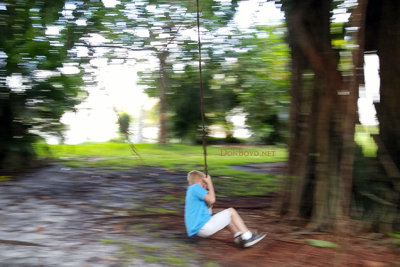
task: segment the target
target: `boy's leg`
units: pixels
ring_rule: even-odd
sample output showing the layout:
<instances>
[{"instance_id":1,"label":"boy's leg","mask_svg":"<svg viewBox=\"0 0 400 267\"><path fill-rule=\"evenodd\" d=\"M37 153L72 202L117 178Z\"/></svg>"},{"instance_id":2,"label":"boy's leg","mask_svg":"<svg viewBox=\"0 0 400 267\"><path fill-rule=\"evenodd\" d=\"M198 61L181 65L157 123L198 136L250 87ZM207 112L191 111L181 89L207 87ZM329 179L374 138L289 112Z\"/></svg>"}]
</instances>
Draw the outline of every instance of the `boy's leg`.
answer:
<instances>
[{"instance_id":1,"label":"boy's leg","mask_svg":"<svg viewBox=\"0 0 400 267\"><path fill-rule=\"evenodd\" d=\"M228 209L231 215L231 220L232 228L229 229L236 230L234 233L234 234L238 232L245 233L249 231L245 224L240 216L234 208L230 208Z\"/></svg>"},{"instance_id":2,"label":"boy's leg","mask_svg":"<svg viewBox=\"0 0 400 267\"><path fill-rule=\"evenodd\" d=\"M244 247L249 247L257 243L263 239L266 235L265 233L254 234L248 230L248 229L239 215L234 208L229 208L229 210L231 214L231 225L229 229L232 229L232 231L235 236L237 232L234 230L238 230L242 233L240 237L235 237L235 243L241 244Z\"/></svg>"},{"instance_id":3,"label":"boy's leg","mask_svg":"<svg viewBox=\"0 0 400 267\"><path fill-rule=\"evenodd\" d=\"M231 223L227 226L230 232L235 235L235 234L240 232L238 228L232 223Z\"/></svg>"}]
</instances>

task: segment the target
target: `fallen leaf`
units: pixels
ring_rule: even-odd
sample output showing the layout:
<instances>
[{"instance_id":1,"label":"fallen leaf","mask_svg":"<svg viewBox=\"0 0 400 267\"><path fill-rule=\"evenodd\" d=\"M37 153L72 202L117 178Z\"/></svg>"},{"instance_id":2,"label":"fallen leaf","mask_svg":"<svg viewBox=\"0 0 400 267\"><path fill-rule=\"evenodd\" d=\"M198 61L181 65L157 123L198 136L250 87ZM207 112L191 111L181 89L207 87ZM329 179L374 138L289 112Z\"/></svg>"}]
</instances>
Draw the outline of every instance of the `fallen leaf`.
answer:
<instances>
[{"instance_id":1,"label":"fallen leaf","mask_svg":"<svg viewBox=\"0 0 400 267\"><path fill-rule=\"evenodd\" d=\"M36 231L42 231L46 228L42 227L38 227L37 226Z\"/></svg>"},{"instance_id":2,"label":"fallen leaf","mask_svg":"<svg viewBox=\"0 0 400 267\"><path fill-rule=\"evenodd\" d=\"M49 196L42 196L39 198L44 199L51 199L51 197Z\"/></svg>"},{"instance_id":3,"label":"fallen leaf","mask_svg":"<svg viewBox=\"0 0 400 267\"><path fill-rule=\"evenodd\" d=\"M309 239L306 241L311 245L316 247L327 248L338 248L339 246L338 244L328 241L323 240Z\"/></svg>"}]
</instances>

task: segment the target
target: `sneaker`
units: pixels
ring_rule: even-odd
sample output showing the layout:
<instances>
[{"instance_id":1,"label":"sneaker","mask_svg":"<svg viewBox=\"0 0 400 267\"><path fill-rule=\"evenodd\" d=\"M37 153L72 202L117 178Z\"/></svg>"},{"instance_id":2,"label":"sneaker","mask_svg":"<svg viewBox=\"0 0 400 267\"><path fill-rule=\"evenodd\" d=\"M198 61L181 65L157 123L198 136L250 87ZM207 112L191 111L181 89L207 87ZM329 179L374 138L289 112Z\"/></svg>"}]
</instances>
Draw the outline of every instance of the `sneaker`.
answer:
<instances>
[{"instance_id":1,"label":"sneaker","mask_svg":"<svg viewBox=\"0 0 400 267\"><path fill-rule=\"evenodd\" d=\"M246 248L254 245L263 239L266 235L265 233L257 233L259 234L253 233L252 237L251 238L247 240L242 240L244 239L240 238L241 240L241 245Z\"/></svg>"}]
</instances>

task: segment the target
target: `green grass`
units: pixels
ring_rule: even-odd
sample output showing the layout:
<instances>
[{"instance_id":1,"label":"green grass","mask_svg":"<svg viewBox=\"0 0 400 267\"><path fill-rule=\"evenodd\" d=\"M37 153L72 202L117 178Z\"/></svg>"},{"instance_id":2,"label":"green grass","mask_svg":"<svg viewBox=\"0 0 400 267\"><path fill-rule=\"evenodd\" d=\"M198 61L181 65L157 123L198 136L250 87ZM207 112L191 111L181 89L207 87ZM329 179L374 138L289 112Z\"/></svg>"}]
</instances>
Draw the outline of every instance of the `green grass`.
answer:
<instances>
[{"instance_id":1,"label":"green grass","mask_svg":"<svg viewBox=\"0 0 400 267\"><path fill-rule=\"evenodd\" d=\"M48 145L48 149L44 149L45 145L41 144L35 145L40 156L55 158L63 161L67 164L74 166L109 167L128 168L134 165L138 165L161 166L173 169L177 168L190 170L194 167L201 167L203 164L203 152L201 146L196 146L177 144L162 145L156 144L139 144L135 145L139 153L144 160L142 161L132 154L128 144L120 143L87 143L89 144L69 145ZM263 146L243 147L239 148L226 146L207 146L209 169L230 164L240 164L248 162L261 162L280 161L285 160L287 155L286 150L280 148ZM239 153L253 153L253 155L234 156L227 153L233 151ZM274 151L274 155L261 155L268 151Z\"/></svg>"},{"instance_id":2,"label":"green grass","mask_svg":"<svg viewBox=\"0 0 400 267\"><path fill-rule=\"evenodd\" d=\"M149 263L158 263L162 261L162 258L158 256L148 255L144 255L143 257L146 262Z\"/></svg>"},{"instance_id":3,"label":"green grass","mask_svg":"<svg viewBox=\"0 0 400 267\"><path fill-rule=\"evenodd\" d=\"M182 266L187 265L188 262L184 259L176 256L169 255L168 254L165 258L167 262L171 265L176 266Z\"/></svg>"},{"instance_id":4,"label":"green grass","mask_svg":"<svg viewBox=\"0 0 400 267\"><path fill-rule=\"evenodd\" d=\"M128 144L122 143L86 143L77 145L51 145L37 144L36 147L39 156L44 157L53 158L61 163L71 167L86 167L116 169L129 169L135 166L141 165L152 166L161 166L166 168L171 171L178 170L189 171L195 169L202 170L204 162L202 146L197 146L178 144L161 145L157 144L136 144L135 146L143 160L133 155ZM256 173L252 173L232 168L230 165L250 163L277 162L287 160L287 153L286 149L272 146L248 146L244 147L226 146L207 146L207 158L209 173L213 176L217 176L220 178L214 180L215 184L220 187L219 195L259 195L276 189L274 176L266 174ZM234 192L230 192L224 188L234 188Z\"/></svg>"}]
</instances>

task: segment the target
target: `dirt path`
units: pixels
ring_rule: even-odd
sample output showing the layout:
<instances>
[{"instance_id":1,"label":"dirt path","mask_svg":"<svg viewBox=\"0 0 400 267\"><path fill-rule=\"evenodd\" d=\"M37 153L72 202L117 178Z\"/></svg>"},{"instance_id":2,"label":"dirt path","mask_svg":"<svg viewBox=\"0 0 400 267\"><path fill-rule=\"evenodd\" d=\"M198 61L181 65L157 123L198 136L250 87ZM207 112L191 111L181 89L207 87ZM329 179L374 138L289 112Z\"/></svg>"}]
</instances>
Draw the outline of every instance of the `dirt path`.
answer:
<instances>
[{"instance_id":1,"label":"dirt path","mask_svg":"<svg viewBox=\"0 0 400 267\"><path fill-rule=\"evenodd\" d=\"M39 170L7 182L0 182L0 266L138 266L149 265L153 266L178 265L182 264L197 266L196 261L193 257L182 257L181 252L187 253L184 244L177 239L167 238L151 231L146 225L146 218L155 224L154 219L159 214L176 212L176 202L173 206L166 200L173 199L174 189L180 184L178 176L157 168L126 171L73 170L59 165ZM162 190L156 189L155 184L163 185Z\"/></svg>"},{"instance_id":2,"label":"dirt path","mask_svg":"<svg viewBox=\"0 0 400 267\"><path fill-rule=\"evenodd\" d=\"M0 182L0 266L169 266L358 266L395 266L400 260L399 249L379 245L379 241L351 237L339 238L327 235L301 236L292 234L298 230L282 222L270 212L270 205L272 196L219 199L216 208L237 207L250 227L268 232L268 238L256 247L244 250L234 246L229 233L223 231L211 239L190 239L186 237L183 221L184 194L186 186L185 173L154 167L139 168L127 171L85 170L70 169L62 166L51 166L17 177L10 181ZM316 248L307 244L307 239L324 239L333 241L341 246L337 249Z\"/></svg>"}]
</instances>

